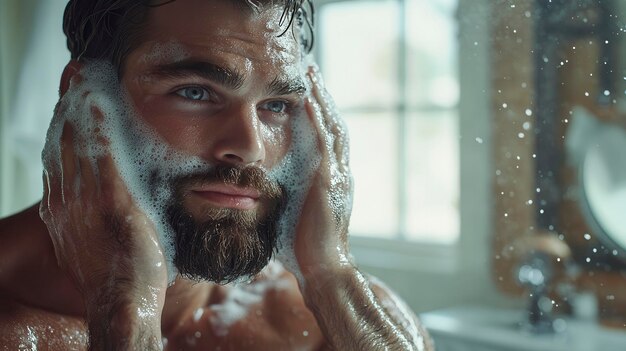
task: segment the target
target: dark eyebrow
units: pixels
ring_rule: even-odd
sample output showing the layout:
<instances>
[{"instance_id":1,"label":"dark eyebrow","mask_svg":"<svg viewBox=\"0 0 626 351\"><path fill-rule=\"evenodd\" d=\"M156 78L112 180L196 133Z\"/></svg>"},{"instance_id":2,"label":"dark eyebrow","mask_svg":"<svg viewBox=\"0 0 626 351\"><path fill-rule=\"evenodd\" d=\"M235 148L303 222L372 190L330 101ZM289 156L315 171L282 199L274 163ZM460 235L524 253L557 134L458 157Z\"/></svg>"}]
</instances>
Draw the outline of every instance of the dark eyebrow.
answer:
<instances>
[{"instance_id":1,"label":"dark eyebrow","mask_svg":"<svg viewBox=\"0 0 626 351\"><path fill-rule=\"evenodd\" d=\"M290 95L295 93L301 95L306 92L306 88L304 84L301 79L297 78L293 78L283 79L277 76L268 86L266 90L266 95Z\"/></svg>"},{"instance_id":2,"label":"dark eyebrow","mask_svg":"<svg viewBox=\"0 0 626 351\"><path fill-rule=\"evenodd\" d=\"M232 90L238 90L243 84L245 79L242 74L235 70L220 66L209 62L193 60L184 60L176 62L160 65L150 70L149 75L152 76L174 79L186 78L192 76L198 76L214 82Z\"/></svg>"}]
</instances>

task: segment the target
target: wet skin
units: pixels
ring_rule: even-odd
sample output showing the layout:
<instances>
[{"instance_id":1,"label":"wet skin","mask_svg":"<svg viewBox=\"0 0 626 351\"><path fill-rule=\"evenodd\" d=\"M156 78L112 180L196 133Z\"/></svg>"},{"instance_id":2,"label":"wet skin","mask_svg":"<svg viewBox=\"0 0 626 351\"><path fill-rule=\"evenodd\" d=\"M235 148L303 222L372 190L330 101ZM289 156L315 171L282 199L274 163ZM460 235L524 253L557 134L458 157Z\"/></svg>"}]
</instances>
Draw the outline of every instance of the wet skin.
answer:
<instances>
[{"instance_id":1,"label":"wet skin","mask_svg":"<svg viewBox=\"0 0 626 351\"><path fill-rule=\"evenodd\" d=\"M0 343L16 349L20 344L46 346L52 349L84 349L90 332L93 348L151 349L167 338L165 349L277 350L362 349L429 349L428 337L410 310L380 283L373 283L358 272L348 257L347 236L351 190L345 133L315 71L302 75L299 46L290 34L277 38L280 9L275 8L252 15L224 1L182 0L151 10L145 38L124 63L122 80L140 116L172 147L210 162L272 169L284 157L290 144L289 119L297 106L303 107L316 130L322 161L317 171L296 228L295 253L303 280L299 283L291 272L269 267L246 288L191 282L180 278L168 289L165 266L154 264L164 261L152 224L132 201L109 155L98 161L100 178L73 153L71 131L63 135L63 170L66 178L81 177L81 192L75 193L61 180L47 177L42 213L45 223L40 218L36 206L0 222ZM264 203L254 203L254 194L243 192L234 195L223 189L199 189L185 197L184 207L199 221L206 206L254 209L263 212ZM126 243L104 252L100 247L115 245L101 212L116 213L132 219L122 234ZM185 51L184 58L150 59L155 43L177 42ZM71 61L63 75L61 90L63 94L80 71L80 64ZM219 311L232 310L233 301L246 306L240 318L228 323L229 316ZM131 268L111 271L112 251L116 261ZM215 66L239 79L229 81L215 72ZM300 91L307 79L313 87L311 94ZM89 241L81 240L79 233L90 231ZM54 227L62 215L66 227ZM93 219L87 228L82 218ZM67 191L63 199L59 189Z\"/></svg>"}]
</instances>

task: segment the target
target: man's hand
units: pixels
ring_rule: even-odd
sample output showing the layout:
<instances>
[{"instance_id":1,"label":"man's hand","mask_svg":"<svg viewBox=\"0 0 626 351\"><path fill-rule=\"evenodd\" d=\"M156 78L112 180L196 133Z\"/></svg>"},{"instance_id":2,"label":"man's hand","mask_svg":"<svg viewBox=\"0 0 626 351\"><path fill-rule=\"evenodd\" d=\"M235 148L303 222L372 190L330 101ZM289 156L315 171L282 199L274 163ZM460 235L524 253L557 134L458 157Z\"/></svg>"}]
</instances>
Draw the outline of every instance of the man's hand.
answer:
<instances>
[{"instance_id":1,"label":"man's hand","mask_svg":"<svg viewBox=\"0 0 626 351\"><path fill-rule=\"evenodd\" d=\"M338 270L351 267L348 248L348 228L352 204L352 177L349 167L349 146L347 130L343 122L338 115L331 97L323 87L321 76L316 68L311 68L308 74L312 85L312 95L306 103L306 110L316 131L321 155L320 164L312 180L311 187L304 203L302 213L296 229L295 251L299 266L304 276L312 276L323 270Z\"/></svg>"},{"instance_id":2,"label":"man's hand","mask_svg":"<svg viewBox=\"0 0 626 351\"><path fill-rule=\"evenodd\" d=\"M352 179L348 162L349 156L347 130L338 115L331 98L324 88L318 71L314 67L309 73L312 86L312 96L306 104L306 109L315 127L322 158L305 201L296 230L295 253L302 275L300 286L306 305L313 313L331 349L342 350L431 350L430 341L412 313L391 291L372 283L357 270L351 260L348 248L348 227L351 210L352 194Z\"/></svg>"},{"instance_id":3,"label":"man's hand","mask_svg":"<svg viewBox=\"0 0 626 351\"><path fill-rule=\"evenodd\" d=\"M153 224L134 202L119 174L108 148L108 140L101 134L102 112L95 106L67 106L61 103L54 118L64 124L60 142L61 157L48 157L44 173L44 197L41 203L40 213L48 228L58 262L73 280L77 288L83 295L92 348L99 349L157 349L161 342L160 321L167 285L166 265ZM63 115L69 111L91 111L89 115L78 118L91 118L95 122L94 135L81 135ZM104 152L97 156L88 155L87 137ZM86 100L87 91L83 96Z\"/></svg>"}]
</instances>

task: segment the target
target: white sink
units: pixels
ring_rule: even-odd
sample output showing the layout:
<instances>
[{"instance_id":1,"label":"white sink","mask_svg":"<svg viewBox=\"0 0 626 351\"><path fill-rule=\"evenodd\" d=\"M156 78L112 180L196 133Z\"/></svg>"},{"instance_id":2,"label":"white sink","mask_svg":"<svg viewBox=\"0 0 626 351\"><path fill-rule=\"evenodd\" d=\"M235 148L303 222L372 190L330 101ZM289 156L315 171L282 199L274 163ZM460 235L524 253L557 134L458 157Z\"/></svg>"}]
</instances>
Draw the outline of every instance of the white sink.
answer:
<instances>
[{"instance_id":1,"label":"white sink","mask_svg":"<svg viewBox=\"0 0 626 351\"><path fill-rule=\"evenodd\" d=\"M622 351L626 350L626 332L608 329L600 326L594 322L565 319L561 325L565 330L559 333L544 335L534 335L522 330L519 323L524 319L525 311L499 309L484 307L458 307L421 314L420 318L433 337L437 351Z\"/></svg>"}]
</instances>

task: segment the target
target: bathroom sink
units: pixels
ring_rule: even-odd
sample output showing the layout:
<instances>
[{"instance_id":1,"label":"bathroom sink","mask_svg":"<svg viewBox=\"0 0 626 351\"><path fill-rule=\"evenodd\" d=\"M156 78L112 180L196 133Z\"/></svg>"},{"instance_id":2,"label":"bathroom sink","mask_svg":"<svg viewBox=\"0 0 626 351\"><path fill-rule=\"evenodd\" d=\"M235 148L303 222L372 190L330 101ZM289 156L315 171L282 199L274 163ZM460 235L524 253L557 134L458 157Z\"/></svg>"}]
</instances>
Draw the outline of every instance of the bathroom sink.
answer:
<instances>
[{"instance_id":1,"label":"bathroom sink","mask_svg":"<svg viewBox=\"0 0 626 351\"><path fill-rule=\"evenodd\" d=\"M434 339L437 351L621 351L626 350L626 331L607 329L592 321L580 321L566 318L558 321L556 327L562 331L553 334L535 335L523 330L519 323L524 320L525 311L500 309L485 307L458 307L421 314L420 318Z\"/></svg>"}]
</instances>

